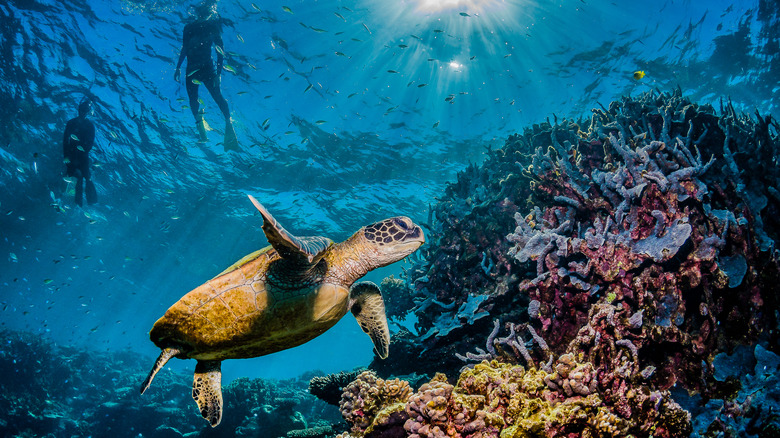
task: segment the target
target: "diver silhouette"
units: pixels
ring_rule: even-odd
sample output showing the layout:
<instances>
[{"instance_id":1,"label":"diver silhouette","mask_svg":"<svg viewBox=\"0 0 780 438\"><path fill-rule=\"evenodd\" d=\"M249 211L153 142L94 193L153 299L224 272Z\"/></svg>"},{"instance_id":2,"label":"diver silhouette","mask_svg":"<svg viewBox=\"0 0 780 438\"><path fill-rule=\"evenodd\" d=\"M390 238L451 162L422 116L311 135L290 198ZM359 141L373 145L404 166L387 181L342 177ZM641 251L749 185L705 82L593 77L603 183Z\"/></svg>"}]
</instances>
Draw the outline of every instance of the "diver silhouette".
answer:
<instances>
[{"instance_id":1,"label":"diver silhouette","mask_svg":"<svg viewBox=\"0 0 780 438\"><path fill-rule=\"evenodd\" d=\"M66 176L76 177L75 200L76 204L81 206L84 181L86 182L86 194L87 202L91 205L97 203L97 195L95 187L91 179L89 153L93 147L95 136L95 128L92 122L86 118L93 112L91 99L87 97L78 105L78 117L72 119L67 122L64 133L63 144L64 161L66 165Z\"/></svg>"},{"instance_id":2,"label":"diver silhouette","mask_svg":"<svg viewBox=\"0 0 780 438\"><path fill-rule=\"evenodd\" d=\"M198 97L199 84L203 84L209 92L225 117L225 127L224 146L225 150L238 150L237 140L232 124L227 101L221 91L221 74L224 57L224 51L222 37L222 25L223 21L218 15L216 9L216 0L207 0L194 7L195 21L184 26L183 34L183 42L174 77L175 81L180 82L180 69L185 57L187 61L185 82L191 110L195 118L199 136L199 142L203 143L207 142L206 125L203 112L200 108ZM216 70L212 58L212 45L217 53Z\"/></svg>"}]
</instances>

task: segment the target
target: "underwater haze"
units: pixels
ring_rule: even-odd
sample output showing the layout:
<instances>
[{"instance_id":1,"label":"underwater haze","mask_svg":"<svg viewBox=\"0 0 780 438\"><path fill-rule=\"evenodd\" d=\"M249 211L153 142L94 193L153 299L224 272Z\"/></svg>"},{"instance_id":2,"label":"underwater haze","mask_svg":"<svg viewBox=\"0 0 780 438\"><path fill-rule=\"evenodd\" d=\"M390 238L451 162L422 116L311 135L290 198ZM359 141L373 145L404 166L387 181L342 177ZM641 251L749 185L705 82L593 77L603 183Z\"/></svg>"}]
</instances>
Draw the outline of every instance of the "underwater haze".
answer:
<instances>
[{"instance_id":1,"label":"underwater haze","mask_svg":"<svg viewBox=\"0 0 780 438\"><path fill-rule=\"evenodd\" d=\"M288 0L284 1L219 0L214 3L222 25L221 81L238 147L227 145L225 119L204 85L198 90L208 141L200 141L184 81L174 80L185 24L195 21L198 2L123 0L6 0L0 4L0 295L1 435L9 436L269 436L364 436L370 421L360 427L348 390L337 408L307 393L310 378L369 367L384 378L406 376L413 392L441 370L455 383L466 352L454 341L468 342L473 358L496 359L492 346L503 338L512 363L528 366L525 355L497 332L500 323L536 327L557 357L572 350L581 327L593 306L625 300L637 339L656 341L666 326L681 328L669 341L632 348L636 362L662 369L658 348L694 352L701 380L722 382L717 388L693 382L695 377L648 371L658 413L675 402L694 415L687 428L657 420L658 436L733 436L780 430L769 404L758 414L711 402L738 393L740 376L758 366L777 366L777 312L776 262L778 126L780 100L780 1L611 0ZM393 216L407 216L424 230L427 243L408 258L368 273L364 278L382 286L392 338L388 362L377 359L372 341L349 312L330 330L303 345L258 358L223 362L224 422L211 431L189 396L195 361L172 359L143 397L136 392L161 350L149 339L150 328L180 297L216 276L244 256L269 245L261 215L247 196L255 197L291 235L345 240L362 227ZM609 198L616 216L643 225L617 232L648 243L631 244L634 266L611 254L624 289L640 294L638 270L657 264L659 279L690 259L714 266L689 282L690 269L666 275L689 287L676 298L658 297L655 305L572 273L599 257L583 249L585 256L553 255L556 239L610 232L597 215L610 208L596 201L586 182L621 185ZM62 148L64 128L85 98L92 100L95 144L89 155L98 202L81 206L74 201L76 178L67 175ZM633 146L649 157L671 152L690 172L671 175L679 167L641 168L619 183L596 175L628 168ZM583 145L555 175L572 178L559 193L534 173L568 153L564 142L579 143L608 156L599 171ZM716 317L715 309L732 305L704 291L712 284L746 291L737 301L755 303L756 320ZM574 302L575 293L528 292L541 285L558 291L586 283L589 296ZM437 436L403 420L389 436ZM640 204L651 185L664 195L679 190L673 201ZM591 436L641 435L647 428L624 425ZM706 340L716 325L745 335ZM712 432L716 415L746 419ZM565 228L564 206L581 210L566 217L583 228ZM638 187L636 197L621 205L614 197ZM568 431L549 428L535 436L563 436ZM777 387L772 383L743 382L741 388ZM642 292L671 290L642 283ZM632 416L615 407L616 415L628 424ZM754 198L730 205L740 192ZM747 227L735 244L727 236ZM699 252L701 241L722 239ZM693 313L696 329L682 330ZM663 101L649 113L636 108ZM238 407L250 398L259 408ZM468 225L483 219L485 231ZM528 237L543 228L549 237ZM684 305L694 294L708 297ZM706 212L698 223L691 211ZM629 204L648 208L635 214Z\"/></svg>"}]
</instances>

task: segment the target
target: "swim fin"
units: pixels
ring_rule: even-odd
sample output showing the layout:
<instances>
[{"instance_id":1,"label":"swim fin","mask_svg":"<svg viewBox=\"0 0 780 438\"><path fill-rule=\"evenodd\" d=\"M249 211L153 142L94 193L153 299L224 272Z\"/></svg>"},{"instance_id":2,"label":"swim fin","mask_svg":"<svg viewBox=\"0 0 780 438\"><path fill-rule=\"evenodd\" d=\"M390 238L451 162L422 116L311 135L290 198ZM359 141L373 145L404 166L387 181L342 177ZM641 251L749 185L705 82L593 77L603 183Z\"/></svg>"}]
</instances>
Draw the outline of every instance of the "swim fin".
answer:
<instances>
[{"instance_id":1,"label":"swim fin","mask_svg":"<svg viewBox=\"0 0 780 438\"><path fill-rule=\"evenodd\" d=\"M236 135L233 127L231 122L227 122L226 126L223 144L224 148L226 152L230 150L238 151L239 148Z\"/></svg>"},{"instance_id":2,"label":"swim fin","mask_svg":"<svg viewBox=\"0 0 780 438\"><path fill-rule=\"evenodd\" d=\"M86 180L86 198L89 205L93 205L93 204L97 203L97 196L96 189L94 183L90 180Z\"/></svg>"}]
</instances>

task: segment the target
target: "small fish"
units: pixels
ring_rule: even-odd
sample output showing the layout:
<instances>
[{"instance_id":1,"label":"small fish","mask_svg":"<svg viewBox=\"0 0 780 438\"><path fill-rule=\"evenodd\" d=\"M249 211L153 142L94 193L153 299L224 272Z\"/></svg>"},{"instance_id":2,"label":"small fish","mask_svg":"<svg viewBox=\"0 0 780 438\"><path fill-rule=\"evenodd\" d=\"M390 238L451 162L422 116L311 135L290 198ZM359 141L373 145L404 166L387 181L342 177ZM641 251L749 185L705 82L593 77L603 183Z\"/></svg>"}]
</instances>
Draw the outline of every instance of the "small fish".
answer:
<instances>
[{"instance_id":1,"label":"small fish","mask_svg":"<svg viewBox=\"0 0 780 438\"><path fill-rule=\"evenodd\" d=\"M315 123L319 125L326 123L328 122L325 120L317 120Z\"/></svg>"},{"instance_id":2,"label":"small fish","mask_svg":"<svg viewBox=\"0 0 780 438\"><path fill-rule=\"evenodd\" d=\"M223 69L224 69L234 74L238 73L236 72L235 68L229 65L225 64L224 66L223 64Z\"/></svg>"},{"instance_id":3,"label":"small fish","mask_svg":"<svg viewBox=\"0 0 780 438\"><path fill-rule=\"evenodd\" d=\"M215 46L215 48L216 52L223 56L225 55L223 48L220 46Z\"/></svg>"},{"instance_id":4,"label":"small fish","mask_svg":"<svg viewBox=\"0 0 780 438\"><path fill-rule=\"evenodd\" d=\"M416 86L419 88L420 88L424 87L428 85L427 83L423 83Z\"/></svg>"},{"instance_id":5,"label":"small fish","mask_svg":"<svg viewBox=\"0 0 780 438\"><path fill-rule=\"evenodd\" d=\"M320 28L316 28L311 26L308 28L314 31L320 33L324 33L328 31Z\"/></svg>"},{"instance_id":6,"label":"small fish","mask_svg":"<svg viewBox=\"0 0 780 438\"><path fill-rule=\"evenodd\" d=\"M236 35L236 36L238 40L242 43L245 43L245 41L241 35L239 34Z\"/></svg>"},{"instance_id":7,"label":"small fish","mask_svg":"<svg viewBox=\"0 0 780 438\"><path fill-rule=\"evenodd\" d=\"M470 15L464 12L461 12L458 14L464 17L470 17Z\"/></svg>"},{"instance_id":8,"label":"small fish","mask_svg":"<svg viewBox=\"0 0 780 438\"><path fill-rule=\"evenodd\" d=\"M256 10L260 12L262 11L261 8L258 7L255 3L251 3L251 6Z\"/></svg>"},{"instance_id":9,"label":"small fish","mask_svg":"<svg viewBox=\"0 0 780 438\"><path fill-rule=\"evenodd\" d=\"M46 278L48 279L44 279L44 284L50 284L55 280L50 279Z\"/></svg>"},{"instance_id":10,"label":"small fish","mask_svg":"<svg viewBox=\"0 0 780 438\"><path fill-rule=\"evenodd\" d=\"M192 71L187 74L187 77L189 77L193 75L199 71L199 69L196 69Z\"/></svg>"},{"instance_id":11,"label":"small fish","mask_svg":"<svg viewBox=\"0 0 780 438\"><path fill-rule=\"evenodd\" d=\"M439 126L440 122L441 121L438 121L434 123L432 127L433 128L435 128Z\"/></svg>"},{"instance_id":12,"label":"small fish","mask_svg":"<svg viewBox=\"0 0 780 438\"><path fill-rule=\"evenodd\" d=\"M76 149L82 152L85 152L84 148L81 146L77 146L77 148Z\"/></svg>"},{"instance_id":13,"label":"small fish","mask_svg":"<svg viewBox=\"0 0 780 438\"><path fill-rule=\"evenodd\" d=\"M338 56L348 57L347 56L347 55L341 52L337 51L334 53Z\"/></svg>"},{"instance_id":14,"label":"small fish","mask_svg":"<svg viewBox=\"0 0 780 438\"><path fill-rule=\"evenodd\" d=\"M387 70L387 72L393 74L398 73L398 71L392 70Z\"/></svg>"},{"instance_id":15,"label":"small fish","mask_svg":"<svg viewBox=\"0 0 780 438\"><path fill-rule=\"evenodd\" d=\"M422 41L421 37L418 36L413 34L410 34L410 36L421 41Z\"/></svg>"},{"instance_id":16,"label":"small fish","mask_svg":"<svg viewBox=\"0 0 780 438\"><path fill-rule=\"evenodd\" d=\"M202 83L202 82L196 79L192 79L191 82L196 85L201 85Z\"/></svg>"},{"instance_id":17,"label":"small fish","mask_svg":"<svg viewBox=\"0 0 780 438\"><path fill-rule=\"evenodd\" d=\"M70 139L71 139L78 142L79 140L80 142L79 138L74 134L72 134L70 135Z\"/></svg>"},{"instance_id":18,"label":"small fish","mask_svg":"<svg viewBox=\"0 0 780 438\"><path fill-rule=\"evenodd\" d=\"M373 34L372 33L369 28L365 23L362 23L362 25L366 30L369 34Z\"/></svg>"},{"instance_id":19,"label":"small fish","mask_svg":"<svg viewBox=\"0 0 780 438\"><path fill-rule=\"evenodd\" d=\"M636 80L640 80L645 76L645 72L643 71L635 71L633 74L633 78Z\"/></svg>"},{"instance_id":20,"label":"small fish","mask_svg":"<svg viewBox=\"0 0 780 438\"><path fill-rule=\"evenodd\" d=\"M282 6L282 9L286 12L291 13L289 14L294 14L294 13L291 9L290 7L286 6Z\"/></svg>"},{"instance_id":21,"label":"small fish","mask_svg":"<svg viewBox=\"0 0 780 438\"><path fill-rule=\"evenodd\" d=\"M434 29L433 32L436 33L443 33L444 31L440 29Z\"/></svg>"},{"instance_id":22,"label":"small fish","mask_svg":"<svg viewBox=\"0 0 780 438\"><path fill-rule=\"evenodd\" d=\"M313 86L312 84L309 84L305 89L303 92L305 93L310 90Z\"/></svg>"},{"instance_id":23,"label":"small fish","mask_svg":"<svg viewBox=\"0 0 780 438\"><path fill-rule=\"evenodd\" d=\"M345 17L340 14L336 12L334 12L335 15L340 18L346 22L347 21Z\"/></svg>"},{"instance_id":24,"label":"small fish","mask_svg":"<svg viewBox=\"0 0 780 438\"><path fill-rule=\"evenodd\" d=\"M406 48L409 46L404 44L399 44L398 47L404 49L402 48Z\"/></svg>"},{"instance_id":25,"label":"small fish","mask_svg":"<svg viewBox=\"0 0 780 438\"><path fill-rule=\"evenodd\" d=\"M359 93L352 93L348 95L347 98L350 98L355 96Z\"/></svg>"}]
</instances>

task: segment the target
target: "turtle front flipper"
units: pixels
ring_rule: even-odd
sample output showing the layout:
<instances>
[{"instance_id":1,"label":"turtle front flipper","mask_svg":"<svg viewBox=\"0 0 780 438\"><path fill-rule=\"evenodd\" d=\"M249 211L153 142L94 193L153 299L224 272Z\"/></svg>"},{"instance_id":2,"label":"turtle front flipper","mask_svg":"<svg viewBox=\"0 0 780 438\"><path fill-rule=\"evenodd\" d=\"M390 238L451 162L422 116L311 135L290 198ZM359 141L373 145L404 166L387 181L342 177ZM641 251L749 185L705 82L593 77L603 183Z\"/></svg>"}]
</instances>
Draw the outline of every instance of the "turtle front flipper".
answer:
<instances>
[{"instance_id":1,"label":"turtle front flipper","mask_svg":"<svg viewBox=\"0 0 780 438\"><path fill-rule=\"evenodd\" d=\"M366 281L353 285L350 290L349 306L352 313L365 333L369 335L373 342L378 356L382 359L387 358L389 351L389 344L390 338L384 303L378 286L372 282Z\"/></svg>"},{"instance_id":2,"label":"turtle front flipper","mask_svg":"<svg viewBox=\"0 0 780 438\"><path fill-rule=\"evenodd\" d=\"M198 405L202 417L208 421L212 427L216 427L221 421L223 403L221 389L221 361L205 361L199 360L196 366L193 383L192 396Z\"/></svg>"},{"instance_id":3,"label":"turtle front flipper","mask_svg":"<svg viewBox=\"0 0 780 438\"><path fill-rule=\"evenodd\" d=\"M251 201L261 214L264 221L262 228L269 242L282 258L289 259L302 259L311 264L315 262L324 254L325 250L334 243L331 239L319 236L297 237L291 234L284 229L268 211L268 210L253 197L248 195Z\"/></svg>"}]
</instances>

